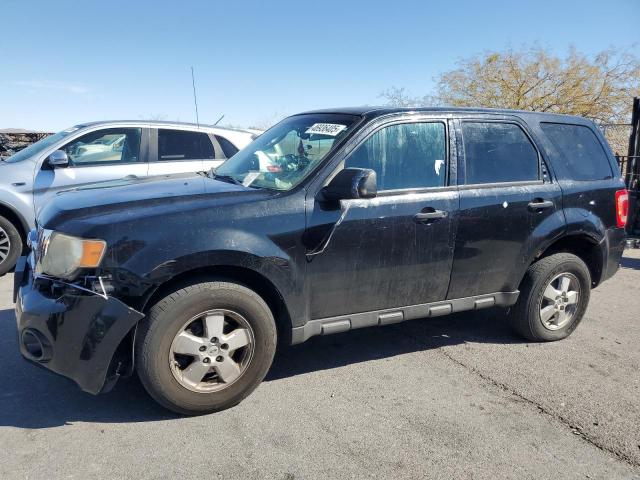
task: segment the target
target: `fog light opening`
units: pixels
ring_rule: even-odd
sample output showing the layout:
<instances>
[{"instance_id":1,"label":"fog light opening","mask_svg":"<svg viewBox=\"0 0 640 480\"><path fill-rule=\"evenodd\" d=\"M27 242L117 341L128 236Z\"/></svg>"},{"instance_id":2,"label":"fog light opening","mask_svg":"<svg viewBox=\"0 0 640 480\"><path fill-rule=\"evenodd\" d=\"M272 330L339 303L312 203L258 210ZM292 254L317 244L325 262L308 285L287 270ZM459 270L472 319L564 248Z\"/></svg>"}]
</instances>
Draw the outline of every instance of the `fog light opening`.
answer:
<instances>
[{"instance_id":1,"label":"fog light opening","mask_svg":"<svg viewBox=\"0 0 640 480\"><path fill-rule=\"evenodd\" d=\"M22 343L25 350L28 355L34 360L38 361L43 360L44 356L44 346L42 342L37 333L29 330L25 330L22 334Z\"/></svg>"}]
</instances>

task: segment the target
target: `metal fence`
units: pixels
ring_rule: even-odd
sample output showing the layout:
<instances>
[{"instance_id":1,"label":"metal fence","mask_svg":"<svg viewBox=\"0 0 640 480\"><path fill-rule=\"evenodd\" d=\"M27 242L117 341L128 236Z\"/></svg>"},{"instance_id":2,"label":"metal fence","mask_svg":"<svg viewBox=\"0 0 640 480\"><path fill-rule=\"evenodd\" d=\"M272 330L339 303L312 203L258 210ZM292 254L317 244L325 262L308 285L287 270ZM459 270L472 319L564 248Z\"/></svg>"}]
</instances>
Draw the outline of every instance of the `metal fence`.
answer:
<instances>
[{"instance_id":1,"label":"metal fence","mask_svg":"<svg viewBox=\"0 0 640 480\"><path fill-rule=\"evenodd\" d=\"M640 168L638 168L640 161L640 156L624 156L616 155L621 174L625 181L626 186L629 192L629 204L627 230L628 236L633 237L640 237L640 173Z\"/></svg>"},{"instance_id":2,"label":"metal fence","mask_svg":"<svg viewBox=\"0 0 640 480\"><path fill-rule=\"evenodd\" d=\"M633 173L638 171L637 164L640 160L640 156L628 156L616 155L616 159L622 176L629 190L637 191L640 187L640 175L637 173Z\"/></svg>"}]
</instances>

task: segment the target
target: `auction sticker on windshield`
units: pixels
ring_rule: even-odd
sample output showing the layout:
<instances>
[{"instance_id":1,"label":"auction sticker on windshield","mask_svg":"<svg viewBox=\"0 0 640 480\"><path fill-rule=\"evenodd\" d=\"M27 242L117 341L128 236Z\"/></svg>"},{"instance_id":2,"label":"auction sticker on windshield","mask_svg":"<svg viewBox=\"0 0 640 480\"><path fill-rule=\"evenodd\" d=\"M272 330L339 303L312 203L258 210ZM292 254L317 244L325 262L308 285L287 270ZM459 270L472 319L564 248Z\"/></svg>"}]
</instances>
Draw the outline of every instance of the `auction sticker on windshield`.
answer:
<instances>
[{"instance_id":1,"label":"auction sticker on windshield","mask_svg":"<svg viewBox=\"0 0 640 480\"><path fill-rule=\"evenodd\" d=\"M339 124L323 123L316 123L307 129L305 133L310 134L316 134L334 136L338 135L341 131L347 128L346 125Z\"/></svg>"}]
</instances>

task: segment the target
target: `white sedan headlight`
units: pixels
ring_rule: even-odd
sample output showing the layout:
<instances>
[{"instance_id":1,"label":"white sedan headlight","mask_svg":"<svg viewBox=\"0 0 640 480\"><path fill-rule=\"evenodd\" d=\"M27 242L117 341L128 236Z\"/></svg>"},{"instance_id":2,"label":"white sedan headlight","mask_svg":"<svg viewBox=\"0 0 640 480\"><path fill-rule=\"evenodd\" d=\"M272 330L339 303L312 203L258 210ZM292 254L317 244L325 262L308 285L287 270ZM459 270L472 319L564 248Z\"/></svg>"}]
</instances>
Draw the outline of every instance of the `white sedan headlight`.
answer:
<instances>
[{"instance_id":1,"label":"white sedan headlight","mask_svg":"<svg viewBox=\"0 0 640 480\"><path fill-rule=\"evenodd\" d=\"M40 261L40 270L44 273L51 276L67 279L71 279L80 268L94 268L99 266L106 249L106 241L95 239L84 239L71 236L53 231L45 241L46 243L43 247L43 255Z\"/></svg>"}]
</instances>

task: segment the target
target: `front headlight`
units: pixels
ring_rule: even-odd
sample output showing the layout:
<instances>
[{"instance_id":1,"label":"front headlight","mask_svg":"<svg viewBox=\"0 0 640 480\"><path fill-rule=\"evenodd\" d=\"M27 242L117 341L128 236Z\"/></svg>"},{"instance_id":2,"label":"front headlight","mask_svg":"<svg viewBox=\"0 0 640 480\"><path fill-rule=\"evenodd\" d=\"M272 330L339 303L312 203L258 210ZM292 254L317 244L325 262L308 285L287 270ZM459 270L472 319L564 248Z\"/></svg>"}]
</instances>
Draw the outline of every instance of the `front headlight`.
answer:
<instances>
[{"instance_id":1,"label":"front headlight","mask_svg":"<svg viewBox=\"0 0 640 480\"><path fill-rule=\"evenodd\" d=\"M50 276L68 279L72 278L79 268L95 268L99 265L106 249L106 242L102 240L92 239L83 239L56 232L52 232L46 242L43 255L40 263L41 271Z\"/></svg>"}]
</instances>

